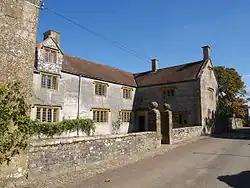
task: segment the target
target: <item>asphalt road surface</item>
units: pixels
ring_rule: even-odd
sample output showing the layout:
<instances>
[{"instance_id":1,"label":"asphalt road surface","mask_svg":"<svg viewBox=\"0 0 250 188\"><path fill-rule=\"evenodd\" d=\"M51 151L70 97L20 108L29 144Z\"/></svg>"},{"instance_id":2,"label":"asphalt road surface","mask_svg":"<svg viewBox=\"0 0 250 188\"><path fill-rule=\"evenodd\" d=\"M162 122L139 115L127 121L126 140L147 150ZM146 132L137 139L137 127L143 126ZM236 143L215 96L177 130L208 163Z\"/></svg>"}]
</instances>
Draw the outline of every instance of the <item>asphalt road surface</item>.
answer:
<instances>
[{"instance_id":1,"label":"asphalt road surface","mask_svg":"<svg viewBox=\"0 0 250 188\"><path fill-rule=\"evenodd\" d=\"M226 187L241 188L250 188L250 140L231 139L219 138L208 138L201 140L178 147L167 153L143 160L137 163L126 166L115 170L111 170L87 180L79 180L72 184L65 186L69 188L204 188L222 188Z\"/></svg>"}]
</instances>

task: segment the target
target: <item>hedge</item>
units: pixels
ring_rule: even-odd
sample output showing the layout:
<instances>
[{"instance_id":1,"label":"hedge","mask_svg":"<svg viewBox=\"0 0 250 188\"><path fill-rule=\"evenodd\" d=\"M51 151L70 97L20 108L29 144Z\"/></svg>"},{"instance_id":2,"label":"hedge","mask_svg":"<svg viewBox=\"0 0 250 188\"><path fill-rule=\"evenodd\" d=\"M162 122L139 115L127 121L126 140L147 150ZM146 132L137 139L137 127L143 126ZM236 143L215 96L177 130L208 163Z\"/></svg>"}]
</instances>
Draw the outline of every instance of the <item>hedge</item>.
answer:
<instances>
[{"instance_id":1,"label":"hedge","mask_svg":"<svg viewBox=\"0 0 250 188\"><path fill-rule=\"evenodd\" d=\"M48 137L52 137L55 135L60 135L64 132L73 132L79 130L83 132L87 135L90 136L91 132L93 133L95 130L95 126L93 120L89 119L71 119L69 120L65 120L58 122L44 122L34 121L32 127L34 136L35 135L39 135L37 136L43 135Z\"/></svg>"}]
</instances>

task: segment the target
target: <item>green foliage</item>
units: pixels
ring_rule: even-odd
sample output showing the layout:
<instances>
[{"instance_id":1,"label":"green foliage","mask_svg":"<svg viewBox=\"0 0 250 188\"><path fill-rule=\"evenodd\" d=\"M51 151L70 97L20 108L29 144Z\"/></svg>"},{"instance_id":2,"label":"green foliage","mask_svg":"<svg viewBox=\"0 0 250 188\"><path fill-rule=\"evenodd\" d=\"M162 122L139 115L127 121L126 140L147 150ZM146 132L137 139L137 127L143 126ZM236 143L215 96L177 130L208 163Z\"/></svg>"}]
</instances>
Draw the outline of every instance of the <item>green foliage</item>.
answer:
<instances>
[{"instance_id":1,"label":"green foliage","mask_svg":"<svg viewBox=\"0 0 250 188\"><path fill-rule=\"evenodd\" d=\"M22 87L20 83L13 83L9 84L0 84L0 143L0 164L6 163L8 164L13 156L17 154L27 146L27 142L30 137L32 132L30 128L32 124L27 115L29 111L29 107L25 99L25 91L20 89L25 87Z\"/></svg>"},{"instance_id":2,"label":"green foliage","mask_svg":"<svg viewBox=\"0 0 250 188\"><path fill-rule=\"evenodd\" d=\"M25 89L20 83L12 83L10 84L0 84L0 165L5 163L9 164L9 163L14 155L18 154L27 147L29 139L34 135L43 135L51 137L55 135L59 135L63 133L63 132L80 130L84 132L89 136L95 129L94 122L90 119L82 119L64 120L60 122L51 123L47 123L35 121L31 121L29 117L29 110L30 108L25 98L26 94Z\"/></svg>"},{"instance_id":3,"label":"green foliage","mask_svg":"<svg viewBox=\"0 0 250 188\"><path fill-rule=\"evenodd\" d=\"M246 88L244 82L238 72L233 68L227 68L223 66L218 66L213 68L214 71L218 82L219 92L218 111L220 115L227 116L231 116L235 113L236 117L242 118L246 115L245 114L244 106L247 102L244 97L245 97L247 93L245 89Z\"/></svg>"},{"instance_id":4,"label":"green foliage","mask_svg":"<svg viewBox=\"0 0 250 188\"><path fill-rule=\"evenodd\" d=\"M50 137L52 137L55 135L60 135L64 132L73 132L79 130L80 130L86 134L86 135L91 136L89 135L95 131L95 126L93 120L89 119L72 119L70 120L64 120L60 122L43 122L35 121L33 122L32 131L34 135L42 135Z\"/></svg>"}]
</instances>

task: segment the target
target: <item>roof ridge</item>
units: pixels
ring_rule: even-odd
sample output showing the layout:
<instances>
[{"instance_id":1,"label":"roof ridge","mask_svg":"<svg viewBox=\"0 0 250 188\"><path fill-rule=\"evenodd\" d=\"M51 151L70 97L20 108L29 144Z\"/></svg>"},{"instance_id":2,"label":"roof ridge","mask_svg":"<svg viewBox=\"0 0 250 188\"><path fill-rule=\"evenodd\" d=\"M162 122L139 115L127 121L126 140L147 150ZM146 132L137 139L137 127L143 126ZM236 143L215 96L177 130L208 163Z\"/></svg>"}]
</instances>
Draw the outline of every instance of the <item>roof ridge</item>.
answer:
<instances>
[{"instance_id":1,"label":"roof ridge","mask_svg":"<svg viewBox=\"0 0 250 188\"><path fill-rule=\"evenodd\" d=\"M99 65L108 67L114 69L127 73L131 74L132 76L133 74L133 73L126 71L123 70L116 67L111 66L109 65L103 64L88 60L75 56L70 55L66 54L63 55L66 56L74 58L81 60L87 61L87 62Z\"/></svg>"},{"instance_id":2,"label":"roof ridge","mask_svg":"<svg viewBox=\"0 0 250 188\"><path fill-rule=\"evenodd\" d=\"M201 63L205 60L198 60L200 61L196 61L182 64L175 65L163 68L159 68L158 70L163 70L173 68L180 66L192 64ZM151 72L150 69L149 71L139 72L133 73L134 75L137 74L147 73Z\"/></svg>"}]
</instances>

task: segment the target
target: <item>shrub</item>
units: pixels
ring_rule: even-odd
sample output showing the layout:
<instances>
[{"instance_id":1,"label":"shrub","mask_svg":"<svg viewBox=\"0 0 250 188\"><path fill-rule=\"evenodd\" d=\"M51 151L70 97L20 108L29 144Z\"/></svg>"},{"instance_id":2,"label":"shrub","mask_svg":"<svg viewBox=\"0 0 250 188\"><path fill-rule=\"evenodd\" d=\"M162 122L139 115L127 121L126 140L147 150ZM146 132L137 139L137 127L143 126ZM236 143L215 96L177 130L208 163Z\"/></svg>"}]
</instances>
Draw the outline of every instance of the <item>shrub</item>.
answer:
<instances>
[{"instance_id":1,"label":"shrub","mask_svg":"<svg viewBox=\"0 0 250 188\"><path fill-rule=\"evenodd\" d=\"M32 133L31 125L31 121L27 115L29 111L29 107L25 99L25 91L20 89L25 87L22 87L20 83L11 83L7 84L0 84L0 143L0 164L6 163L8 164L13 156L17 154L27 146L27 142L30 137Z\"/></svg>"},{"instance_id":2,"label":"shrub","mask_svg":"<svg viewBox=\"0 0 250 188\"><path fill-rule=\"evenodd\" d=\"M64 132L73 132L79 130L80 130L88 135L92 134L90 133L95 131L95 128L93 120L89 119L71 119L69 120L64 120L60 122L42 122L34 121L33 124L32 128L33 130L32 132L36 135L41 135L41 134L49 137L53 137L55 135L60 135Z\"/></svg>"}]
</instances>

